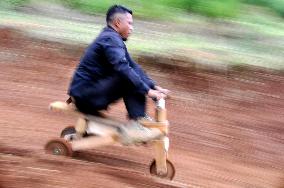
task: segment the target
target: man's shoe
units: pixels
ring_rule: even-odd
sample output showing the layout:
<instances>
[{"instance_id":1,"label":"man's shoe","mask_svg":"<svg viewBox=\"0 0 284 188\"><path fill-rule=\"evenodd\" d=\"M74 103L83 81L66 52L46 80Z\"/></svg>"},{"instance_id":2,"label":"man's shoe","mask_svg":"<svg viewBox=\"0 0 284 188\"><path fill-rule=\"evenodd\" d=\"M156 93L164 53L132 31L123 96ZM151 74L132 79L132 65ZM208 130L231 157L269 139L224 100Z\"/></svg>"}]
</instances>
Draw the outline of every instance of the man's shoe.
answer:
<instances>
[{"instance_id":1,"label":"man's shoe","mask_svg":"<svg viewBox=\"0 0 284 188\"><path fill-rule=\"evenodd\" d=\"M143 125L143 124L147 123L151 122L150 123L154 122L154 119L152 118L147 114L146 115L137 119L137 123L138 122Z\"/></svg>"},{"instance_id":2,"label":"man's shoe","mask_svg":"<svg viewBox=\"0 0 284 188\"><path fill-rule=\"evenodd\" d=\"M145 114L145 116L141 118L142 120L149 121L153 122L155 120L147 114Z\"/></svg>"},{"instance_id":3,"label":"man's shoe","mask_svg":"<svg viewBox=\"0 0 284 188\"><path fill-rule=\"evenodd\" d=\"M134 144L139 143L145 143L152 140L157 139L162 136L162 132L158 129L152 128L147 128L142 125L137 121L135 121L131 120L124 128L120 129L120 131L122 135L122 142L126 145Z\"/></svg>"}]
</instances>

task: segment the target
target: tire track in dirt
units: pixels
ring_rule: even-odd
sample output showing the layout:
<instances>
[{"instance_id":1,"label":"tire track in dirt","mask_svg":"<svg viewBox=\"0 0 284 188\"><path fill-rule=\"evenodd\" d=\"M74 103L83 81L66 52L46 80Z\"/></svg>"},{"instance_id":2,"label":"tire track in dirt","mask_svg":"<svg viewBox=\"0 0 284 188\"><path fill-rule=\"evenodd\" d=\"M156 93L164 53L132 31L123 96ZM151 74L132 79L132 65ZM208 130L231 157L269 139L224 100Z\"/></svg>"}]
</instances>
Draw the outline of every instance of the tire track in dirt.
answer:
<instances>
[{"instance_id":1,"label":"tire track in dirt","mask_svg":"<svg viewBox=\"0 0 284 188\"><path fill-rule=\"evenodd\" d=\"M137 187L165 187L169 188L186 187L187 185L167 180L162 180L158 178L152 177L128 168L108 166L103 163L85 161L84 159L76 160L70 158L62 157L48 156L38 152L36 153L31 150L23 150L15 148L5 148L0 148L1 151L0 156L0 163L1 161L0 172L1 178L0 182L3 187L16 187L20 186L29 187L54 187L65 187L69 186L74 187L78 187L82 186L87 187L123 187L130 185ZM70 177L69 171L75 171L75 173ZM117 160L111 157L110 156L108 160Z\"/></svg>"}]
</instances>

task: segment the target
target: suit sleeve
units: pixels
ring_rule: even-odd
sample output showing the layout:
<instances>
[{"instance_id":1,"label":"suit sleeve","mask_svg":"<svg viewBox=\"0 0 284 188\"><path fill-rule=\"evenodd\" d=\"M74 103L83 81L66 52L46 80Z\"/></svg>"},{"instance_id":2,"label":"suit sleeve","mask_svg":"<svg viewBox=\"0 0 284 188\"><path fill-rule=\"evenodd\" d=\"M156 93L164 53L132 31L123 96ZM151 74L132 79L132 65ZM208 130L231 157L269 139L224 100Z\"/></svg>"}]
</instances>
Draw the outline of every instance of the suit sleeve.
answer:
<instances>
[{"instance_id":1,"label":"suit sleeve","mask_svg":"<svg viewBox=\"0 0 284 188\"><path fill-rule=\"evenodd\" d=\"M130 66L134 69L137 74L139 74L143 81L152 89L154 89L155 85L156 85L154 81L144 72L140 65L139 65L133 60L132 59L129 54L128 51L126 55L129 60L129 62Z\"/></svg>"},{"instance_id":2,"label":"suit sleeve","mask_svg":"<svg viewBox=\"0 0 284 188\"><path fill-rule=\"evenodd\" d=\"M126 51L123 42L115 38L110 37L105 39L103 45L105 56L115 71L117 72L123 77L128 80L137 88L140 93L144 94L148 93L149 89L150 89L148 85L143 81L139 74L137 74L135 70L131 67L130 66L125 55L126 55Z\"/></svg>"}]
</instances>

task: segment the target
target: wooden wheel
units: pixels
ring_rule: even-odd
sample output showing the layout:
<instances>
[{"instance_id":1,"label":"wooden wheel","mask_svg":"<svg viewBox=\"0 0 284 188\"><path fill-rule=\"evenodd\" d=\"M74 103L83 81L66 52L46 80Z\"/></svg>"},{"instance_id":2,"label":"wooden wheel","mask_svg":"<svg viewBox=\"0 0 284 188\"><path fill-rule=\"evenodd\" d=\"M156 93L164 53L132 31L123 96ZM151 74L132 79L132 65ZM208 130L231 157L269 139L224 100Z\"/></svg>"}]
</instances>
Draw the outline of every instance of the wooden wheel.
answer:
<instances>
[{"instance_id":1,"label":"wooden wheel","mask_svg":"<svg viewBox=\"0 0 284 188\"><path fill-rule=\"evenodd\" d=\"M167 168L167 173L165 174L158 174L156 168L156 162L157 161L153 160L150 166L150 172L151 174L160 178L162 178L172 180L174 178L175 174L175 169L173 164L168 160L166 160Z\"/></svg>"},{"instance_id":2,"label":"wooden wheel","mask_svg":"<svg viewBox=\"0 0 284 188\"><path fill-rule=\"evenodd\" d=\"M76 140L77 137L75 128L74 126L70 126L65 128L64 128L61 133L60 136L62 138L63 138L68 141Z\"/></svg>"},{"instance_id":3,"label":"wooden wheel","mask_svg":"<svg viewBox=\"0 0 284 188\"><path fill-rule=\"evenodd\" d=\"M64 139L60 139L62 138L58 139L55 139L48 142L45 146L45 150L47 154L57 155L68 156L72 156L73 151L72 150L71 144L69 143Z\"/></svg>"}]
</instances>

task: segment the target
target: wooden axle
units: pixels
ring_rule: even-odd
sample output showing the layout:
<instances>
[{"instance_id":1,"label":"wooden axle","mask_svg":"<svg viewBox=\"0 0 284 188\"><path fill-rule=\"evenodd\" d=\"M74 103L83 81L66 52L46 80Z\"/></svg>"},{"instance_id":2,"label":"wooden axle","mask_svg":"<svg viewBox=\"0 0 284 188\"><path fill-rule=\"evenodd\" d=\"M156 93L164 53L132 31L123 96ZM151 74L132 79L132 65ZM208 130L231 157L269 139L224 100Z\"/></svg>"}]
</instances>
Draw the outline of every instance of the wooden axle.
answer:
<instances>
[{"instance_id":1,"label":"wooden axle","mask_svg":"<svg viewBox=\"0 0 284 188\"><path fill-rule=\"evenodd\" d=\"M167 110L162 108L157 107L156 110L156 117L155 118L157 122L163 122L167 121Z\"/></svg>"},{"instance_id":2,"label":"wooden axle","mask_svg":"<svg viewBox=\"0 0 284 188\"><path fill-rule=\"evenodd\" d=\"M168 121L162 122L151 122L149 121L145 122L147 121L143 122L142 120L141 124L146 127L149 128L156 128L160 130L164 135L167 135L168 133L168 125L169 125Z\"/></svg>"},{"instance_id":3,"label":"wooden axle","mask_svg":"<svg viewBox=\"0 0 284 188\"><path fill-rule=\"evenodd\" d=\"M166 162L168 157L169 141L168 137L165 137L163 138L154 142L155 152L156 169L157 173L158 174L162 176L162 175L167 174L167 164Z\"/></svg>"},{"instance_id":4,"label":"wooden axle","mask_svg":"<svg viewBox=\"0 0 284 188\"><path fill-rule=\"evenodd\" d=\"M72 148L73 151L89 149L95 148L103 146L111 145L116 143L117 141L117 136L115 135L112 135L108 136L94 136L87 138L82 139L73 141L71 142Z\"/></svg>"},{"instance_id":5,"label":"wooden axle","mask_svg":"<svg viewBox=\"0 0 284 188\"><path fill-rule=\"evenodd\" d=\"M169 123L167 119L167 112L165 106L165 100L163 99L159 101L158 102L156 109L156 116L155 118L157 123L154 123L153 126L155 126L161 130L165 135L164 137L159 140L156 140L154 143L155 151L156 171L158 175L162 176L168 173L167 164L168 153L169 147L169 139L166 135L168 134L169 130Z\"/></svg>"}]
</instances>

